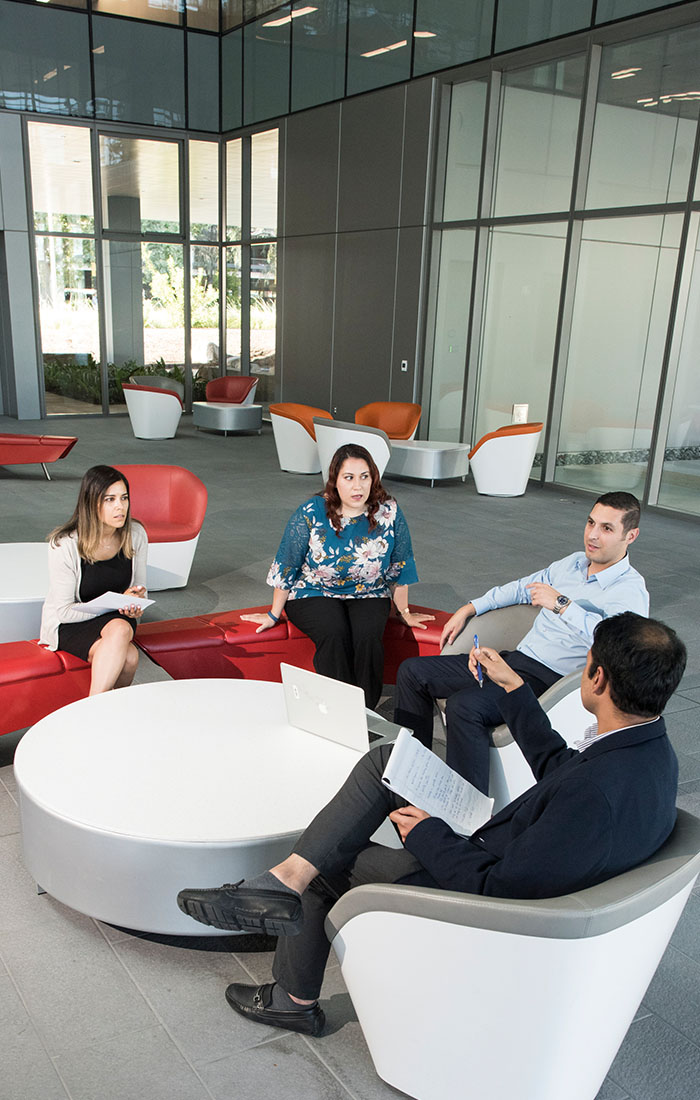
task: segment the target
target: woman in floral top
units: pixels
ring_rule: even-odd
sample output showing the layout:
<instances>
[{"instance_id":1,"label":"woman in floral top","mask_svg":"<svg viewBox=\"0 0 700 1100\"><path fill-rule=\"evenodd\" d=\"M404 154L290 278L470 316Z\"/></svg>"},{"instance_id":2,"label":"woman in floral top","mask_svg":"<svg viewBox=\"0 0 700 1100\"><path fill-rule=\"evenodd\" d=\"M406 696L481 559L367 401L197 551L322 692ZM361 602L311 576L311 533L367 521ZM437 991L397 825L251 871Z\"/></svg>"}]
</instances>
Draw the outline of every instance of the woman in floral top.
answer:
<instances>
[{"instance_id":1,"label":"woman in floral top","mask_svg":"<svg viewBox=\"0 0 700 1100\"><path fill-rule=\"evenodd\" d=\"M393 600L405 624L425 629L424 622L434 616L412 613L408 608L407 585L418 581L408 527L399 507L383 488L376 465L366 448L349 444L338 449L331 462L325 490L300 506L289 520L266 582L275 589L270 612L242 617L259 624L258 632L272 628L285 610L291 622L310 637L316 646L314 665L317 672L364 688L367 707L373 708L379 700L383 682L383 633Z\"/></svg>"}]
</instances>

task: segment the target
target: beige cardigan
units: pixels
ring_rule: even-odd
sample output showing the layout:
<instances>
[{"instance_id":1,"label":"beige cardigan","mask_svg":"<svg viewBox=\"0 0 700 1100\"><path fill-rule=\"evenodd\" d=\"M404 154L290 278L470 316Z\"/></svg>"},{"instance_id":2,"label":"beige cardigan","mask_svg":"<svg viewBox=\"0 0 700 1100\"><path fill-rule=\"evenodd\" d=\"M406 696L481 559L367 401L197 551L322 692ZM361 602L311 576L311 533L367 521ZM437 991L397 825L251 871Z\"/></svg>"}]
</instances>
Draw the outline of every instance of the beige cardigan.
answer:
<instances>
[{"instance_id":1,"label":"beige cardigan","mask_svg":"<svg viewBox=\"0 0 700 1100\"><path fill-rule=\"evenodd\" d=\"M57 545L48 545L49 590L43 607L40 634L40 643L52 650L58 649L58 628L63 623L84 621L96 616L92 613L73 610L72 605L80 602L79 590L81 581L81 560L78 553L77 537L75 533L63 537ZM132 562L132 574L131 585L146 585L146 564L148 541L145 529L139 522L132 521L132 541L135 553Z\"/></svg>"}]
</instances>

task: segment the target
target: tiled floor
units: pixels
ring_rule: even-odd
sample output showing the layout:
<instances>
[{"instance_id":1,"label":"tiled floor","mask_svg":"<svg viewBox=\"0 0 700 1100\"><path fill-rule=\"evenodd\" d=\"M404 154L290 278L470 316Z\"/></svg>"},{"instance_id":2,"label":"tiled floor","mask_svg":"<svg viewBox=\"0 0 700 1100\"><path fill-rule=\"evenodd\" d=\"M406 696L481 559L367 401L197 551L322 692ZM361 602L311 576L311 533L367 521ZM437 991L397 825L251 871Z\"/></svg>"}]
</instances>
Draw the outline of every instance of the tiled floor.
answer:
<instances>
[{"instance_id":1,"label":"tiled floor","mask_svg":"<svg viewBox=\"0 0 700 1100\"><path fill-rule=\"evenodd\" d=\"M251 1097L381 1100L399 1095L376 1076L335 961L330 964L323 996L329 1023L327 1034L317 1040L266 1030L232 1014L222 996L229 980L264 980L270 972L270 940L147 937L111 927L67 909L48 895L39 896L22 864L12 757L19 734L0 738L0 1095L6 1100L228 1100ZM151 616L167 618L265 601L265 573L290 510L318 488L317 478L279 473L269 428L261 436L223 437L196 432L186 416L174 440L155 443L133 440L127 419L61 418L53 430L80 436L68 458L52 466L52 483L46 482L39 467L0 468L0 541L36 541L72 511L81 472L96 462L173 462L192 468L209 486L209 508L188 588L159 594ZM499 580L523 574L578 547L590 498L565 490L530 489L523 499L478 498L471 483L451 482L432 489L422 483L390 481L410 523L421 581L412 592L413 601L450 609ZM697 1100L700 1088L700 891L697 887L599 1096L605 1100ZM668 711L668 726L681 763L680 804L700 816L700 601L698 597L700 525L683 519L646 514L632 557L651 589L652 612L675 626L689 645L689 670ZM52 431L52 425L0 420L0 431ZM163 675L143 661L138 678L147 680Z\"/></svg>"}]
</instances>

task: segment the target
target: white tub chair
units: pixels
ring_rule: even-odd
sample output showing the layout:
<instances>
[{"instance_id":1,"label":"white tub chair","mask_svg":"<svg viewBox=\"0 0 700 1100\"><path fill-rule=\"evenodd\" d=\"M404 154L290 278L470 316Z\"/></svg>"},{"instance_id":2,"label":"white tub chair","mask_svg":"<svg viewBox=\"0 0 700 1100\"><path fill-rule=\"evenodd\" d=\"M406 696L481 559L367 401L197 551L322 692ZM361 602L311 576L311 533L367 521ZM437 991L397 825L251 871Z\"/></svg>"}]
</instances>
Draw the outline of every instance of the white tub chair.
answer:
<instances>
[{"instance_id":1,"label":"white tub chair","mask_svg":"<svg viewBox=\"0 0 700 1100\"><path fill-rule=\"evenodd\" d=\"M297 403L284 402L269 405L269 411L280 468L284 471L308 474L320 473L321 467L315 431L315 421L319 419L331 419L331 414L321 409Z\"/></svg>"},{"instance_id":2,"label":"white tub chair","mask_svg":"<svg viewBox=\"0 0 700 1100\"><path fill-rule=\"evenodd\" d=\"M676 827L666 844L641 866L599 885L564 897L541 900L509 900L397 885L360 886L343 896L332 909L325 924L377 1072L384 1081L417 1100L443 1100L447 1097L472 1097L499 1100L594 1100L670 939L700 869L700 820L680 810Z\"/></svg>"},{"instance_id":3,"label":"white tub chair","mask_svg":"<svg viewBox=\"0 0 700 1100\"><path fill-rule=\"evenodd\" d=\"M165 439L174 437L183 411L182 400L175 391L156 386L124 384L122 386L134 436L141 439Z\"/></svg>"},{"instance_id":4,"label":"white tub chair","mask_svg":"<svg viewBox=\"0 0 700 1100\"><path fill-rule=\"evenodd\" d=\"M502 496L518 496L524 494L543 428L542 422L529 423L505 426L482 437L469 454L470 466L478 493L485 495Z\"/></svg>"},{"instance_id":5,"label":"white tub chair","mask_svg":"<svg viewBox=\"0 0 700 1100\"><path fill-rule=\"evenodd\" d=\"M369 452L378 468L381 477L384 473L391 454L391 443L386 433L380 429L343 421L314 419L314 423L320 459L323 481L327 481L330 463L337 449L343 445L352 443L363 447Z\"/></svg>"}]
</instances>

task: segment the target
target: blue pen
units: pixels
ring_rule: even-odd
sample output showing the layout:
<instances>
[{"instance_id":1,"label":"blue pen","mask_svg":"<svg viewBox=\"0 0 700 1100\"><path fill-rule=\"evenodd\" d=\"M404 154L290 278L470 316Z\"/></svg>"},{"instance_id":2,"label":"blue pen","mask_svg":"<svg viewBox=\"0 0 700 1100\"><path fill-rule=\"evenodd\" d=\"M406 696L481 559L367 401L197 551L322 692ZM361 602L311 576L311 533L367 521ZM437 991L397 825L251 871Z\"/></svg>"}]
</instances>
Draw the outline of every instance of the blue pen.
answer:
<instances>
[{"instance_id":1,"label":"blue pen","mask_svg":"<svg viewBox=\"0 0 700 1100\"><path fill-rule=\"evenodd\" d=\"M477 661L477 674L479 686L481 688L483 688L483 675L481 663ZM479 641L478 636L475 632L474 637L474 645L477 650L479 649Z\"/></svg>"}]
</instances>

